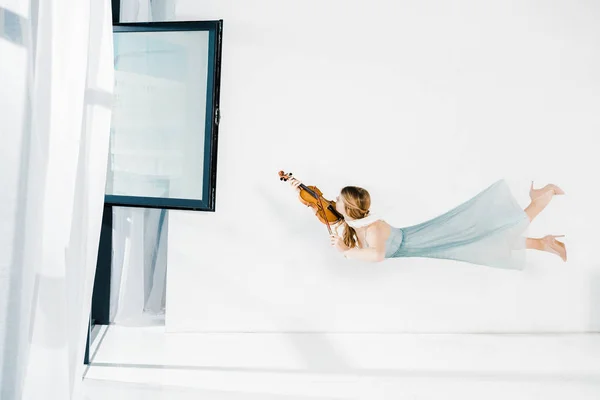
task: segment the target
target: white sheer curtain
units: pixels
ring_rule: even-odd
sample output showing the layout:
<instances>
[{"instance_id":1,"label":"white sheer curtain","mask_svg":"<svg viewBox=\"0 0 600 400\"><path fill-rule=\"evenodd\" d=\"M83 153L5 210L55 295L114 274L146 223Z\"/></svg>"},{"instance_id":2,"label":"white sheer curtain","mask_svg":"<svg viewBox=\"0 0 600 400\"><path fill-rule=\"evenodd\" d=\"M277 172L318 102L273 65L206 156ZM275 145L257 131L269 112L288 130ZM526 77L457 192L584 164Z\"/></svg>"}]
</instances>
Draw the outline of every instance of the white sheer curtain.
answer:
<instances>
[{"instance_id":1,"label":"white sheer curtain","mask_svg":"<svg viewBox=\"0 0 600 400\"><path fill-rule=\"evenodd\" d=\"M166 210L120 207L113 207L113 244L111 286L111 308L110 319L113 324L136 326L152 324L164 324L166 281L166 239L168 214ZM165 20L174 9L174 2L142 0L121 0L120 22L144 22ZM156 190L161 185L156 183L156 177L142 177L131 182L138 187L131 187L133 192L142 192L159 198L166 194ZM136 172L120 170L120 173Z\"/></svg>"},{"instance_id":2,"label":"white sheer curtain","mask_svg":"<svg viewBox=\"0 0 600 400\"><path fill-rule=\"evenodd\" d=\"M111 282L111 322L118 325L139 326L153 324L164 324L165 300L166 288L167 210L115 207L113 211L113 252Z\"/></svg>"},{"instance_id":3,"label":"white sheer curtain","mask_svg":"<svg viewBox=\"0 0 600 400\"><path fill-rule=\"evenodd\" d=\"M78 397L81 379L103 205L114 75L110 0L0 0L0 133L2 141L0 148L0 237L0 396L1 400L22 399L70 399Z\"/></svg>"},{"instance_id":4,"label":"white sheer curtain","mask_svg":"<svg viewBox=\"0 0 600 400\"><path fill-rule=\"evenodd\" d=\"M121 7L120 22L138 22L161 21L166 21L174 19L177 0L121 0Z\"/></svg>"}]
</instances>

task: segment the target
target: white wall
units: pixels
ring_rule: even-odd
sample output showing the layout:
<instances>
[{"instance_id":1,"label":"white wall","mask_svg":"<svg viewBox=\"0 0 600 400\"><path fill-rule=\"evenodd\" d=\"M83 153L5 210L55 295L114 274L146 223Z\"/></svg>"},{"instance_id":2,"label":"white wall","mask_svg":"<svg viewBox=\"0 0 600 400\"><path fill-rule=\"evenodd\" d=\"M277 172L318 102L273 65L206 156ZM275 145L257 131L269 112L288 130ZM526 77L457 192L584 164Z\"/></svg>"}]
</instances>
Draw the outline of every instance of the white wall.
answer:
<instances>
[{"instance_id":1,"label":"white wall","mask_svg":"<svg viewBox=\"0 0 600 400\"><path fill-rule=\"evenodd\" d=\"M174 19L187 20L224 19L224 41L216 213L170 212L168 261L167 328L172 331L480 332L600 331L600 261L595 252L600 216L597 206L599 192L593 171L598 169L596 137L600 124L600 52L600 9L591 3L522 1L518 2L435 1L405 2L370 1L178 1ZM568 195L555 200L531 227L531 235L566 234L570 262L563 264L557 256L532 252L526 271L507 271L443 260L396 259L373 265L345 259L329 246L327 229L299 203L289 186L276 179L280 168L334 196L343 185L356 184L371 191L374 209L395 226L407 226L435 216L476 194L500 177L507 178L518 200L526 207L529 181L535 179L538 186L551 182L561 185Z\"/></svg>"}]
</instances>

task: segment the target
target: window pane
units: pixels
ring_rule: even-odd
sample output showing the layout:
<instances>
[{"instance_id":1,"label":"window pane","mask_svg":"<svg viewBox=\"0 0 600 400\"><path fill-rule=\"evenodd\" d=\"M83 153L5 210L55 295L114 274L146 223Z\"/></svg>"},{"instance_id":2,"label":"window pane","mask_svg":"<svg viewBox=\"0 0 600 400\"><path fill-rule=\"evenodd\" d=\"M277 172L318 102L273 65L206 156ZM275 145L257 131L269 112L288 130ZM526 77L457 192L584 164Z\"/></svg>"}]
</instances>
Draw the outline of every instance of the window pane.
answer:
<instances>
[{"instance_id":1,"label":"window pane","mask_svg":"<svg viewBox=\"0 0 600 400\"><path fill-rule=\"evenodd\" d=\"M209 67L209 31L161 31L157 32L114 32L115 71L115 100L111 131L111 143L106 195L112 195L202 200L207 88L207 75Z\"/></svg>"}]
</instances>

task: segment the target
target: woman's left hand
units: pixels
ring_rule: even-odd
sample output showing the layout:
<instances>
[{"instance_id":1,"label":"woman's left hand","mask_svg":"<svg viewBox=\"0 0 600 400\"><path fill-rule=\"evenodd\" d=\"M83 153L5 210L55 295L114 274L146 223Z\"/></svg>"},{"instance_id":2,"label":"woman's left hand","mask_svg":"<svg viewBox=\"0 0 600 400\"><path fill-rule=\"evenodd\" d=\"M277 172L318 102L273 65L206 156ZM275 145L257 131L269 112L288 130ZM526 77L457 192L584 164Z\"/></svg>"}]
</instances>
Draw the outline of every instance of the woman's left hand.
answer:
<instances>
[{"instance_id":1,"label":"woman's left hand","mask_svg":"<svg viewBox=\"0 0 600 400\"><path fill-rule=\"evenodd\" d=\"M336 247L338 251L343 252L349 250L349 247L345 245L342 238L336 235L331 234L333 235L330 235L331 245Z\"/></svg>"}]
</instances>

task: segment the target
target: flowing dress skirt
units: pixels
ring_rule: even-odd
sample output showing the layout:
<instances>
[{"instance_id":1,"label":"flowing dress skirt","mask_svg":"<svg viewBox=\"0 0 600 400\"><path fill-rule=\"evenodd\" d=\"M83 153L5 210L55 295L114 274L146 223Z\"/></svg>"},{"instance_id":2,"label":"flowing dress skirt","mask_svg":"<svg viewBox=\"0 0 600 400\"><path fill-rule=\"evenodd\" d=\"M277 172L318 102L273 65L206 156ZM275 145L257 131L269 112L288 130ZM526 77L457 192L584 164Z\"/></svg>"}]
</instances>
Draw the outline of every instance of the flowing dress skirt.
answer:
<instances>
[{"instance_id":1,"label":"flowing dress skirt","mask_svg":"<svg viewBox=\"0 0 600 400\"><path fill-rule=\"evenodd\" d=\"M519 205L504 180L499 180L469 200L449 211L435 218L413 226L402 228L393 228L386 244L386 258L413 257L422 257L454 260L504 269L523 269L525 265L526 241L525 233L530 223L528 216Z\"/></svg>"}]
</instances>

